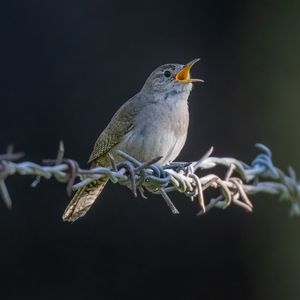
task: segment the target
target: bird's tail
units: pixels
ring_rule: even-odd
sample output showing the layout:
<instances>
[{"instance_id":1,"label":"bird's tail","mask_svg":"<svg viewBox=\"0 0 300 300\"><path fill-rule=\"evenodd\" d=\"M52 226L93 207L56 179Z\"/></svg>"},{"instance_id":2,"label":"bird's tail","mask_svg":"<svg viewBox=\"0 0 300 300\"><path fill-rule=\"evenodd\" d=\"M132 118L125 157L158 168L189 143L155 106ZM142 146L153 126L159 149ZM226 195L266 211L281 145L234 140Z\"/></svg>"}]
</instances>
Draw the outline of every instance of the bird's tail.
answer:
<instances>
[{"instance_id":1,"label":"bird's tail","mask_svg":"<svg viewBox=\"0 0 300 300\"><path fill-rule=\"evenodd\" d=\"M76 193L65 210L62 218L64 221L73 222L79 218L85 215L97 198L104 188L109 178L101 178L101 179L94 181L80 189Z\"/></svg>"}]
</instances>

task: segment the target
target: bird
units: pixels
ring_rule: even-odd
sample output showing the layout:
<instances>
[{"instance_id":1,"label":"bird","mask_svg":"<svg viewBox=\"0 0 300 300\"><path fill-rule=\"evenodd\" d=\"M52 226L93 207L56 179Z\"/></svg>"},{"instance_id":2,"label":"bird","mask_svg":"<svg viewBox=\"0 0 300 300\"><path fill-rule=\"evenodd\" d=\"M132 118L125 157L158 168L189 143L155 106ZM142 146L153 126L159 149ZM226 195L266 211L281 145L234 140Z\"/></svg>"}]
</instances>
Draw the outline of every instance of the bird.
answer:
<instances>
[{"instance_id":1,"label":"bird","mask_svg":"<svg viewBox=\"0 0 300 300\"><path fill-rule=\"evenodd\" d=\"M194 83L204 81L201 79L191 78L190 71L193 65L200 60L197 58L186 64L169 63L160 66L154 70L146 80L140 91L121 106L116 112L107 126L102 132L96 141L88 162L91 168L98 167L107 167L111 165L110 157L114 158L117 163L123 160L118 154L116 150L121 150L142 162L149 161L154 158L161 157L157 163L162 165L170 163L178 156L186 141L189 123L188 99ZM73 222L85 215L95 201L101 193L108 181L108 177L104 177L92 182L78 190L75 194L65 210L63 216L63 221Z\"/></svg>"}]
</instances>

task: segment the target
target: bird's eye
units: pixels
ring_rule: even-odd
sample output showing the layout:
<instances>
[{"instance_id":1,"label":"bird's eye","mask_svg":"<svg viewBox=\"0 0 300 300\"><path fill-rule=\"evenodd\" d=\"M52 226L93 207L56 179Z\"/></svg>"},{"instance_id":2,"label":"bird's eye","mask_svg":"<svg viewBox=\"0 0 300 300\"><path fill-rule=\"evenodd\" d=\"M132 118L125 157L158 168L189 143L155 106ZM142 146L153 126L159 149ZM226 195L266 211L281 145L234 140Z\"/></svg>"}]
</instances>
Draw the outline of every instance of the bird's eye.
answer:
<instances>
[{"instance_id":1,"label":"bird's eye","mask_svg":"<svg viewBox=\"0 0 300 300\"><path fill-rule=\"evenodd\" d=\"M167 71L164 72L164 76L168 78L171 76L171 72L167 70Z\"/></svg>"}]
</instances>

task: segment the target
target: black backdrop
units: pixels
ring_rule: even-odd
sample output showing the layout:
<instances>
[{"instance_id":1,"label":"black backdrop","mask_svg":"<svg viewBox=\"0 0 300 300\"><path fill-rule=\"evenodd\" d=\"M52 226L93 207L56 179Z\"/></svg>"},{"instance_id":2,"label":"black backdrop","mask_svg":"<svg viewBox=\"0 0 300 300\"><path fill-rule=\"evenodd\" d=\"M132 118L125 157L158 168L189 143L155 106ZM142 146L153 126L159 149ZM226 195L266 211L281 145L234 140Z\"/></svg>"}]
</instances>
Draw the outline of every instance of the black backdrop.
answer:
<instances>
[{"instance_id":1,"label":"black backdrop","mask_svg":"<svg viewBox=\"0 0 300 300\"><path fill-rule=\"evenodd\" d=\"M97 136L105 126L116 109L139 89L150 72L160 64L171 62L184 63L196 57L203 58L192 71L206 83L195 86L190 99L191 123L187 144L178 159L193 160L199 158L211 145L215 146L215 155L234 156L249 162L256 153L253 146L255 142L263 142L273 149L276 162L282 167L291 164L300 172L299 153L300 149L298 125L300 68L299 7L297 1L139 1L52 0L38 1L18 1L1 2L0 92L1 100L0 135L0 148L3 152L9 143L13 143L17 150L26 151L27 159L39 162L44 158L55 157L59 139L64 141L67 155L79 161L84 166ZM61 216L68 201L63 185L50 181L44 181L35 189L29 188L33 178L12 177L7 182L13 201L13 208L10 212L0 202L0 299L289 299L300 299L299 277L300 260L299 219L288 217L288 207L269 197L255 197L255 212L251 215L233 207L225 211L215 210L203 217L195 217L197 206L180 195L172 196L181 214L173 217L161 198L152 196L147 200L133 198L129 190L110 184L86 217L71 225L62 223Z\"/></svg>"}]
</instances>

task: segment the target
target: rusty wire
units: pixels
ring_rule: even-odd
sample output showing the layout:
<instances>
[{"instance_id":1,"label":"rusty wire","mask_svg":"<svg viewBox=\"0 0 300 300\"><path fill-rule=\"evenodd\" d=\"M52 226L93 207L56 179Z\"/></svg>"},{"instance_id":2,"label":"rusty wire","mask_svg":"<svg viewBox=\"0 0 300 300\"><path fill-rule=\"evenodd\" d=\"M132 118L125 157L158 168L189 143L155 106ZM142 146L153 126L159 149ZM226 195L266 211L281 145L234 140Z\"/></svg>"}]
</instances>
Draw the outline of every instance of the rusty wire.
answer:
<instances>
[{"instance_id":1,"label":"rusty wire","mask_svg":"<svg viewBox=\"0 0 300 300\"><path fill-rule=\"evenodd\" d=\"M60 182L66 183L67 192L69 196L72 190L76 190L99 178L108 177L113 183L117 183L128 186L136 197L138 192L145 198L145 191L161 195L173 213L178 214L179 212L169 197L169 193L175 191L182 193L193 201L196 196L200 209L197 215L203 215L214 207L224 209L233 204L241 207L246 211L251 212L254 208L248 196L259 193L265 193L279 196L279 200L289 201L291 205L291 214L300 216L300 186L293 169L289 168L288 175L273 165L271 151L265 146L261 144L256 145L262 152L248 165L234 158L220 157L212 157L212 147L200 160L193 162L176 162L163 166L156 164L160 157L155 158L148 162L141 162L120 150L117 154L125 160L119 164L110 156L111 167L98 167L90 169L82 169L75 160L64 158L64 146L60 143L57 157L52 160L44 160L42 165L31 162L15 162L23 157L24 153L14 153L12 147L9 147L6 153L0 156L0 194L7 207L11 208L12 204L5 181L11 175L33 175L37 177L32 184L33 188L39 183L41 178L49 179L53 178ZM201 170L212 170L218 166L223 166L226 171L223 178L213 173L201 176ZM217 189L220 194L215 198L206 200L206 191L210 189ZM76 178L80 178L79 182L75 184Z\"/></svg>"}]
</instances>

